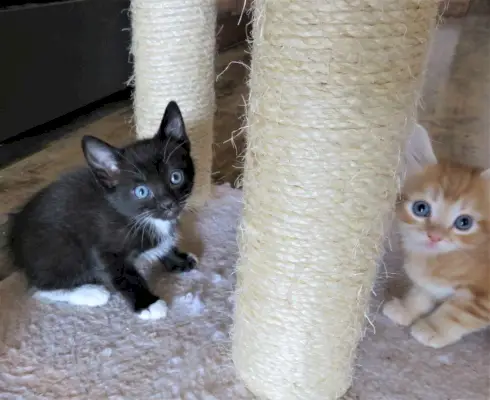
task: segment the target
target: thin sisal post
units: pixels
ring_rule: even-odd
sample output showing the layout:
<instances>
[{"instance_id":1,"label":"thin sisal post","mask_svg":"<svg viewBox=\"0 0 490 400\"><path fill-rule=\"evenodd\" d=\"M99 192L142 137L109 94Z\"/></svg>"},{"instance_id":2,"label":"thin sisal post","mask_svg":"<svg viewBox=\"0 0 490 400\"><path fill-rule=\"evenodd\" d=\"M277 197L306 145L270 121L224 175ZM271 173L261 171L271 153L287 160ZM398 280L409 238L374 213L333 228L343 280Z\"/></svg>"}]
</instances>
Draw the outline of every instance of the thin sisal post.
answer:
<instances>
[{"instance_id":1,"label":"thin sisal post","mask_svg":"<svg viewBox=\"0 0 490 400\"><path fill-rule=\"evenodd\" d=\"M209 195L211 182L213 123L215 106L214 79L215 73L214 69L216 10L215 0L131 0L132 28L132 53L134 57L134 82L135 86L134 101L136 128L138 138L145 138L153 136L157 129L168 101L175 100L180 106L192 144L192 153L196 166L196 188L189 204L196 206L202 205Z\"/></svg>"}]
</instances>

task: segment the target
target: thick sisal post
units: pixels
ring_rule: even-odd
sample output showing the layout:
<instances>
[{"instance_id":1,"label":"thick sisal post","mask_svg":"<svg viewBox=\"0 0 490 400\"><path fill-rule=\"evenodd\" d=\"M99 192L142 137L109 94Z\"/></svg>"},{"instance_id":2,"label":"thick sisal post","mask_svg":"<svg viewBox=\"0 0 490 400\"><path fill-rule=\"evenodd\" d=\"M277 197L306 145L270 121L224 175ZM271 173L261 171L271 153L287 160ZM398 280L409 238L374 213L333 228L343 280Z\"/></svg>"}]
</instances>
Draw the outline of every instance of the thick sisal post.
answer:
<instances>
[{"instance_id":1,"label":"thick sisal post","mask_svg":"<svg viewBox=\"0 0 490 400\"><path fill-rule=\"evenodd\" d=\"M214 68L216 9L215 0L131 0L132 28L132 52L134 56L134 76L135 84L134 105L137 135L139 139L153 136L157 129L168 101L175 100L180 106L192 144L192 152L196 167L196 187L189 204L196 206L202 205L209 195L211 180L213 130L213 122L215 106L214 83Z\"/></svg>"},{"instance_id":2,"label":"thick sisal post","mask_svg":"<svg viewBox=\"0 0 490 400\"><path fill-rule=\"evenodd\" d=\"M412 124L431 25L435 19L437 2L433 0L335 0L320 2L313 0L256 0L248 117L248 142L244 179L244 210L240 242L241 256L237 269L237 293L233 339L233 358L238 372L250 389L260 398L274 400L331 400L343 395L350 385L356 346L361 336L365 311L382 246L383 222L392 209L396 192L396 175L401 147Z\"/></svg>"}]
</instances>

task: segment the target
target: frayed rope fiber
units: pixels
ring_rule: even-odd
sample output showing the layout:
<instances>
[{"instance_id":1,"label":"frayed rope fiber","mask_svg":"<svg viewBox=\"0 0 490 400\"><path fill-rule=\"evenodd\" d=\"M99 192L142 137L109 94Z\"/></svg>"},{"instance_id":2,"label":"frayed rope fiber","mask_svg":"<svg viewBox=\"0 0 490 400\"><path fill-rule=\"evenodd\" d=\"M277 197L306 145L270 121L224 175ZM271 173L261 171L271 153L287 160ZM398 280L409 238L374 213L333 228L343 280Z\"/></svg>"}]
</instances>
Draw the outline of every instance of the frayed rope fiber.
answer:
<instances>
[{"instance_id":1,"label":"frayed rope fiber","mask_svg":"<svg viewBox=\"0 0 490 400\"><path fill-rule=\"evenodd\" d=\"M383 223L392 210L396 193L396 178L400 151L413 122L431 27L435 22L437 2L433 0L280 0L274 1L256 0L254 4L253 46L248 113L248 146L245 159L244 188L244 211L240 241L241 255L237 270L237 293L232 355L239 375L259 398L274 400L330 400L342 396L350 386L356 346L362 335L365 312L378 260L382 253Z\"/></svg>"},{"instance_id":2,"label":"frayed rope fiber","mask_svg":"<svg viewBox=\"0 0 490 400\"><path fill-rule=\"evenodd\" d=\"M191 141L193 158L196 164L196 187L189 201L190 205L200 206L209 197L211 181L213 131L213 123L215 107L214 79L215 75L214 64L215 47L216 7L215 0L131 0L132 29L132 53L134 57L134 81L135 87L134 104L137 138L153 137L158 127L167 103L171 100L177 101L182 112Z\"/></svg>"}]
</instances>

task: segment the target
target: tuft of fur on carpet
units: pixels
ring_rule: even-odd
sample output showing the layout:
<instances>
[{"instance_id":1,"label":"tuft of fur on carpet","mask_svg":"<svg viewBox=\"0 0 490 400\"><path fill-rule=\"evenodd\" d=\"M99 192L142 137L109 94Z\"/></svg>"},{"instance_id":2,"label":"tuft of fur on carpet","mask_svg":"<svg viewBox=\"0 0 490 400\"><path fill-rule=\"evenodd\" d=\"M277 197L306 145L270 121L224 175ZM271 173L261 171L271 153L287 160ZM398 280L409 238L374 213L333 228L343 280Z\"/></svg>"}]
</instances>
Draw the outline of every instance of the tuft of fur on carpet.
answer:
<instances>
[{"instance_id":1,"label":"tuft of fur on carpet","mask_svg":"<svg viewBox=\"0 0 490 400\"><path fill-rule=\"evenodd\" d=\"M102 307L92 308L43 303L26 296L23 277L17 272L0 283L0 399L88 399L240 400L254 398L236 377L230 358L229 331L232 323L234 274L233 268L237 258L236 229L241 210L241 192L225 185L216 187L208 206L198 214L189 226L196 226L203 242L196 241L192 232L185 232L184 248L196 251L201 255L198 270L178 275L167 274L157 269L148 274L150 286L170 304L167 319L154 321L143 321L134 316L119 295L113 295L109 303ZM434 350L423 347L409 337L406 330L395 326L378 313L373 315L374 328L369 325L359 351L358 365L353 387L346 399L353 400L481 400L488 399L488 383L490 367L490 344L488 331L470 336L460 343L443 350ZM403 277L399 269L399 257L394 253L387 260L391 286ZM382 293L386 285L383 268L376 293ZM377 310L382 299L382 295L373 298L373 311Z\"/></svg>"}]
</instances>

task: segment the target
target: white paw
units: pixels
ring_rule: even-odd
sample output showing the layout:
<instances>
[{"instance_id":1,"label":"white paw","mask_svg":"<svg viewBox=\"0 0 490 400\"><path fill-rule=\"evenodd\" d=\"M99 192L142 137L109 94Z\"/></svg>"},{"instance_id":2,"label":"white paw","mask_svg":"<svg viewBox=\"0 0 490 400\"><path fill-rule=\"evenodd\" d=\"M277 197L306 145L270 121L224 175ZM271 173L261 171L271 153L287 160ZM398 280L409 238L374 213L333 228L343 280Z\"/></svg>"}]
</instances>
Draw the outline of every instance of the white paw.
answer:
<instances>
[{"instance_id":1,"label":"white paw","mask_svg":"<svg viewBox=\"0 0 490 400\"><path fill-rule=\"evenodd\" d=\"M74 305L79 305L95 307L103 305L107 303L110 297L110 293L104 286L88 284L89 285L83 285L77 288L70 290L37 291L33 296L38 299L59 302L67 302Z\"/></svg>"},{"instance_id":2,"label":"white paw","mask_svg":"<svg viewBox=\"0 0 490 400\"><path fill-rule=\"evenodd\" d=\"M383 308L383 314L395 323L404 326L408 326L412 321L408 312L405 308L400 300L395 298L387 302L386 302Z\"/></svg>"},{"instance_id":3,"label":"white paw","mask_svg":"<svg viewBox=\"0 0 490 400\"><path fill-rule=\"evenodd\" d=\"M411 333L412 337L416 339L420 343L425 346L431 347L437 349L441 348L454 343L461 339L461 336L450 336L450 330L444 330L443 328L443 333L438 332L426 319L421 319L414 324L411 329Z\"/></svg>"},{"instance_id":4,"label":"white paw","mask_svg":"<svg viewBox=\"0 0 490 400\"><path fill-rule=\"evenodd\" d=\"M143 320L154 320L158 319L165 318L167 314L167 306L164 300L159 300L152 304L146 309L138 313L139 318Z\"/></svg>"},{"instance_id":5,"label":"white paw","mask_svg":"<svg viewBox=\"0 0 490 400\"><path fill-rule=\"evenodd\" d=\"M108 302L110 297L110 293L105 287L98 285L84 285L70 292L68 300L71 304L78 305L83 305L92 307L104 305Z\"/></svg>"},{"instance_id":6,"label":"white paw","mask_svg":"<svg viewBox=\"0 0 490 400\"><path fill-rule=\"evenodd\" d=\"M199 262L199 259L195 254L191 253L187 253L188 257L194 261L197 266Z\"/></svg>"}]
</instances>

